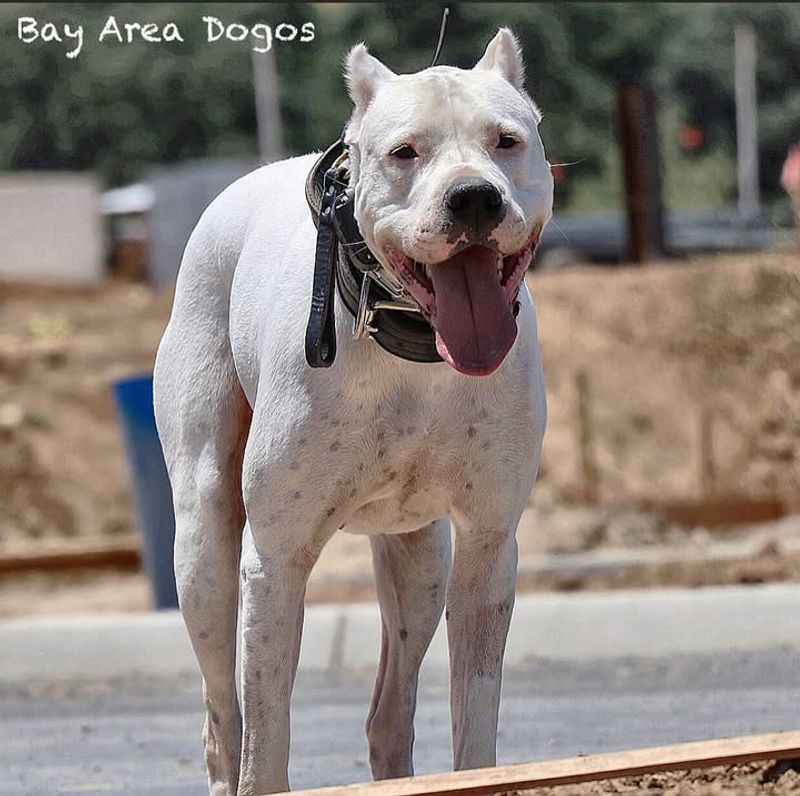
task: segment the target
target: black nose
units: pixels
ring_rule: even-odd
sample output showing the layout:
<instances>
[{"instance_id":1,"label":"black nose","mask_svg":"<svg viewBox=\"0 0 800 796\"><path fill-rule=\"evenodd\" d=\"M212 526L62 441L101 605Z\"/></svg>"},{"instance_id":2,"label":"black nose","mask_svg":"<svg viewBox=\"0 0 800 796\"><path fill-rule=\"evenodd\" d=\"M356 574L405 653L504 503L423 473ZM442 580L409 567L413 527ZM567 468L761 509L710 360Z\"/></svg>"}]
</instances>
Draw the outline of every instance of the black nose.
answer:
<instances>
[{"instance_id":1,"label":"black nose","mask_svg":"<svg viewBox=\"0 0 800 796\"><path fill-rule=\"evenodd\" d=\"M498 188L491 183L481 178L469 177L456 179L445 192L444 201L452 218L478 234L487 232L499 223L505 215L505 204Z\"/></svg>"}]
</instances>

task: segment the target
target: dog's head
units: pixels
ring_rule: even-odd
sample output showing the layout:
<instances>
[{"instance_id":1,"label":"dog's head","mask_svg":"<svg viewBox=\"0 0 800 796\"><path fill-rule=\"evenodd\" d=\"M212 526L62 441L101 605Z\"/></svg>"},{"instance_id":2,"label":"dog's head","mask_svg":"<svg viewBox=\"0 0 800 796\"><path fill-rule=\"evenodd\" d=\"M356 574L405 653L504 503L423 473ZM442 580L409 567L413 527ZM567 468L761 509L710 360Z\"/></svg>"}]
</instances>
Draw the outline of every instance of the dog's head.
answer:
<instances>
[{"instance_id":1,"label":"dog's head","mask_svg":"<svg viewBox=\"0 0 800 796\"><path fill-rule=\"evenodd\" d=\"M396 75L359 44L347 56L346 77L354 109L345 134L356 191L355 215L368 247L415 298L435 331L439 354L458 371L472 375L488 375L502 363L518 333L512 305L542 230L552 211L553 181L538 130L541 114L524 90L524 69L519 45L511 32L504 28L497 33L471 71L441 65L408 75Z\"/></svg>"}]
</instances>

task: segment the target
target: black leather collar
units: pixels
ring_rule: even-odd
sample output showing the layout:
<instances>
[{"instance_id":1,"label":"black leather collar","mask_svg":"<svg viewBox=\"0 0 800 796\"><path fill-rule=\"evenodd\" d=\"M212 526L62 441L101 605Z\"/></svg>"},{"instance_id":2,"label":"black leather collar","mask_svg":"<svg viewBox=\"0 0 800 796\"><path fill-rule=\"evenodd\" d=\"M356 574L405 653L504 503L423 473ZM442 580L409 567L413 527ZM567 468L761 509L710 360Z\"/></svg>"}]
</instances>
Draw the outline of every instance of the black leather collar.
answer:
<instances>
[{"instance_id":1,"label":"black leather collar","mask_svg":"<svg viewBox=\"0 0 800 796\"><path fill-rule=\"evenodd\" d=\"M366 273L382 267L364 244L352 213L352 194L343 169L336 167L346 150L341 138L325 151L316 162L306 181L306 198L318 233L311 307L305 342L307 363L312 367L329 367L335 359L336 349L333 291L335 283L342 302L355 319L357 315L363 282L369 278L370 298L374 301L391 301L394 297ZM435 343L435 335L431 326L420 313L376 309L368 333L386 351L405 360L421 363L441 362Z\"/></svg>"}]
</instances>

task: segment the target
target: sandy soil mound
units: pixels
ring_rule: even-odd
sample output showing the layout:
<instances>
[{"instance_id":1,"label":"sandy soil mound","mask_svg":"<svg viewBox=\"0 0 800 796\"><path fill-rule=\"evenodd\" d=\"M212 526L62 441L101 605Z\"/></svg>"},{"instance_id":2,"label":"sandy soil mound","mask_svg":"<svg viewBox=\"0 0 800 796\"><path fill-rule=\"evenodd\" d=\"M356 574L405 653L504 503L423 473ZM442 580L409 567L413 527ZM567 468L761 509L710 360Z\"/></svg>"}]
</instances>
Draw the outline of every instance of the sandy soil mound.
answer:
<instances>
[{"instance_id":1,"label":"sandy soil mound","mask_svg":"<svg viewBox=\"0 0 800 796\"><path fill-rule=\"evenodd\" d=\"M605 497L694 496L700 493L699 420L704 405L712 415L717 486L719 492L797 494L800 483L800 256L784 253L705 258L689 263L663 264L639 268L577 269L536 276L529 281L537 304L550 410L541 483L567 493L576 482L576 372L588 373L601 493Z\"/></svg>"},{"instance_id":2,"label":"sandy soil mound","mask_svg":"<svg viewBox=\"0 0 800 796\"><path fill-rule=\"evenodd\" d=\"M135 529L122 441L112 394L113 380L151 370L157 343L169 313L172 296L154 296L144 286L112 285L97 291L74 291L0 286L0 544L51 535L84 536L132 534Z\"/></svg>"},{"instance_id":3,"label":"sandy soil mound","mask_svg":"<svg viewBox=\"0 0 800 796\"><path fill-rule=\"evenodd\" d=\"M799 496L800 492L800 257L777 252L657 264L641 268L578 268L528 277L537 305L548 392L549 418L541 473L534 501L521 527L522 552L541 553L681 542L686 532L653 515L625 506L634 499L696 498L710 488L721 494ZM46 537L132 537L136 534L127 469L112 393L115 379L149 371L171 306L170 294L155 295L143 286L113 283L96 290L66 290L0 285L0 550ZM602 506L582 507L574 501L582 488L576 383L580 373L586 374L593 441L590 449L597 471ZM369 554L363 540L342 541L324 562L329 572L369 569ZM704 412L712 427L711 475L701 467L700 419Z\"/></svg>"}]
</instances>

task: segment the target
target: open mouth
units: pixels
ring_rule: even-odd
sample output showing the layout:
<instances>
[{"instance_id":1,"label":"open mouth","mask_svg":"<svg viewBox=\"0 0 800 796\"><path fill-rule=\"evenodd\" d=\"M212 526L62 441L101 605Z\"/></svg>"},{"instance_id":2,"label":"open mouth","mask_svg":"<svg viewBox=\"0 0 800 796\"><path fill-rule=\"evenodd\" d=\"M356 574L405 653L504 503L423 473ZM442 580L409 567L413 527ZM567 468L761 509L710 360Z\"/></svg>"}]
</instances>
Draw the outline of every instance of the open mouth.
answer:
<instances>
[{"instance_id":1,"label":"open mouth","mask_svg":"<svg viewBox=\"0 0 800 796\"><path fill-rule=\"evenodd\" d=\"M422 264L400 252L392 253L389 258L397 277L420 305L423 313L435 331L437 349L441 357L458 371L467 375L488 375L498 368L516 340L517 329L513 308L521 281L530 264L539 236L538 228L518 252L505 256L487 246L471 245L461 250L446 260L435 264Z\"/></svg>"}]
</instances>

